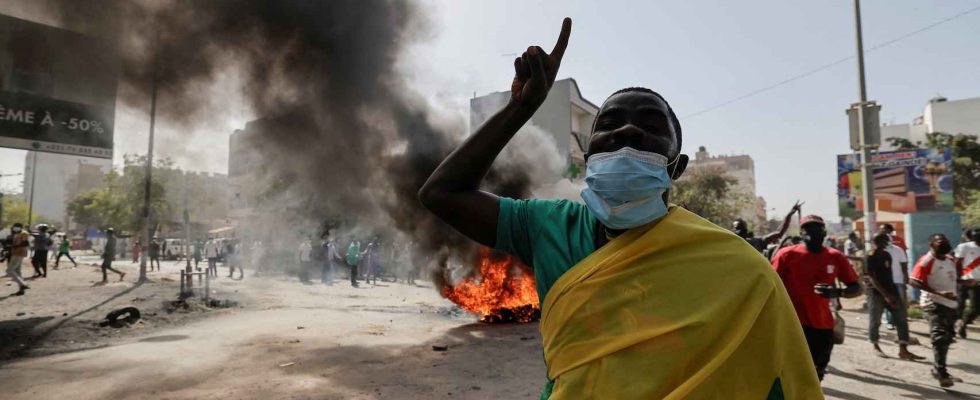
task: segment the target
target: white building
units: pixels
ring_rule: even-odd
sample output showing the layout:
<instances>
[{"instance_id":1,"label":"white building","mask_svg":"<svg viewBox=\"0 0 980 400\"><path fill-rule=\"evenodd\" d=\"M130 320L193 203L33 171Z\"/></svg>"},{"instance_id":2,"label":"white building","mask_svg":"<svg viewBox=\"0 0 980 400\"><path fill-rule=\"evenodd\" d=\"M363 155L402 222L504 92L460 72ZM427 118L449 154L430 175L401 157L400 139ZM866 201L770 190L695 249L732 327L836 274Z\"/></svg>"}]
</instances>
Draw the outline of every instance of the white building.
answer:
<instances>
[{"instance_id":1,"label":"white building","mask_svg":"<svg viewBox=\"0 0 980 400\"><path fill-rule=\"evenodd\" d=\"M593 122L599 107L582 97L575 79L569 78L555 81L545 101L532 117L530 123L549 133L554 139L558 149L563 152L568 162L568 168L565 175L573 179L583 179L585 171L585 156ZM505 106L511 97L510 91L492 93L471 99L470 106L470 132L474 131L496 112Z\"/></svg>"},{"instance_id":2,"label":"white building","mask_svg":"<svg viewBox=\"0 0 980 400\"><path fill-rule=\"evenodd\" d=\"M944 97L939 96L929 100L922 113L907 124L884 124L881 128L881 151L894 150L885 139L890 138L901 138L906 139L916 144L926 142L926 133L941 132L951 134L963 133L965 134L980 135L980 97L949 101Z\"/></svg>"},{"instance_id":3,"label":"white building","mask_svg":"<svg viewBox=\"0 0 980 400\"><path fill-rule=\"evenodd\" d=\"M58 222L62 228L71 226L66 210L68 203L78 194L97 187L102 184L101 179L94 179L93 175L103 175L111 169L111 160L107 159L28 151L26 155L23 178L24 182L23 187L24 199L30 204L33 195L33 213ZM35 178L34 164L37 174Z\"/></svg>"}]
</instances>

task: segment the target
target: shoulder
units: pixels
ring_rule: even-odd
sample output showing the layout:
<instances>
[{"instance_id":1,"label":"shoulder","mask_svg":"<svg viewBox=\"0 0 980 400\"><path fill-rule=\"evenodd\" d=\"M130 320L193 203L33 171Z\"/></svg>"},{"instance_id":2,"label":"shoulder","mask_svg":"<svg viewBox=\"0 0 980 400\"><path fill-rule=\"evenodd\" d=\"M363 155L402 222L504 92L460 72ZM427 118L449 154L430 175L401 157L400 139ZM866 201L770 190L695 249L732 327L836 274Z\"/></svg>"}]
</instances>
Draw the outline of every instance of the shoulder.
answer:
<instances>
[{"instance_id":1,"label":"shoulder","mask_svg":"<svg viewBox=\"0 0 980 400\"><path fill-rule=\"evenodd\" d=\"M557 212L564 214L578 214L589 211L584 205L576 202L564 199L516 199L501 197L500 200L501 208L518 209L522 209L530 214L539 215L546 215Z\"/></svg>"},{"instance_id":2,"label":"shoulder","mask_svg":"<svg viewBox=\"0 0 980 400\"><path fill-rule=\"evenodd\" d=\"M917 260L917 266L923 266L931 264L935 259L931 252L928 252L923 255Z\"/></svg>"},{"instance_id":3,"label":"shoulder","mask_svg":"<svg viewBox=\"0 0 980 400\"><path fill-rule=\"evenodd\" d=\"M794 245L788 246L782 248L776 253L776 257L787 257L794 254L798 254L803 248L804 244L798 244Z\"/></svg>"}]
</instances>

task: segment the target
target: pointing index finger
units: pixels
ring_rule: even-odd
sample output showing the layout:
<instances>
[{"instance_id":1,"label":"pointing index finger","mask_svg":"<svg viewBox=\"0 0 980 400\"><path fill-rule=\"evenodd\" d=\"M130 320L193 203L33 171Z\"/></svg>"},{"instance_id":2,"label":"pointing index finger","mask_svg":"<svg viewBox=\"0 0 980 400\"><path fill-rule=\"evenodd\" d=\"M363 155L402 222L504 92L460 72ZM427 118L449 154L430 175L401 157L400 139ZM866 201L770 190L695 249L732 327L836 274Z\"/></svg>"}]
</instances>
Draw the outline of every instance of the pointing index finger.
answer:
<instances>
[{"instance_id":1,"label":"pointing index finger","mask_svg":"<svg viewBox=\"0 0 980 400\"><path fill-rule=\"evenodd\" d=\"M550 54L551 56L557 58L555 59L561 60L567 47L571 29L572 22L571 18L564 18L560 34L555 46Z\"/></svg>"}]
</instances>

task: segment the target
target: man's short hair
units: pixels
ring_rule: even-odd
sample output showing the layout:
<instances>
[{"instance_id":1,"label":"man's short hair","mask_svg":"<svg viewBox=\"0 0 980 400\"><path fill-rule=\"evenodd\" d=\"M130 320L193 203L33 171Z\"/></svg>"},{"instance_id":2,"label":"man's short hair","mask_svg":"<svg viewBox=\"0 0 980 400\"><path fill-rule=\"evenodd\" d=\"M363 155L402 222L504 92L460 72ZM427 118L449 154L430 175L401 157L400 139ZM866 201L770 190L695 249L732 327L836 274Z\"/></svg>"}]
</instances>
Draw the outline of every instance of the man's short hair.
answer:
<instances>
[{"instance_id":1,"label":"man's short hair","mask_svg":"<svg viewBox=\"0 0 980 400\"><path fill-rule=\"evenodd\" d=\"M888 231L893 232L895 231L895 229L893 225L889 223L885 223L880 226L880 230Z\"/></svg>"},{"instance_id":2,"label":"man's short hair","mask_svg":"<svg viewBox=\"0 0 980 400\"><path fill-rule=\"evenodd\" d=\"M667 108L671 124L673 126L677 136L678 154L679 154L682 147L682 129L679 120L673 110L668 101L660 94L648 88L642 87L627 87L616 91L607 97L606 101L619 94L634 92L651 94L663 101ZM593 133L595 128L595 121L593 124Z\"/></svg>"},{"instance_id":3,"label":"man's short hair","mask_svg":"<svg viewBox=\"0 0 980 400\"><path fill-rule=\"evenodd\" d=\"M942 233L935 233L931 235L930 235L929 239L930 243L937 240L941 239L945 239L947 237Z\"/></svg>"}]
</instances>

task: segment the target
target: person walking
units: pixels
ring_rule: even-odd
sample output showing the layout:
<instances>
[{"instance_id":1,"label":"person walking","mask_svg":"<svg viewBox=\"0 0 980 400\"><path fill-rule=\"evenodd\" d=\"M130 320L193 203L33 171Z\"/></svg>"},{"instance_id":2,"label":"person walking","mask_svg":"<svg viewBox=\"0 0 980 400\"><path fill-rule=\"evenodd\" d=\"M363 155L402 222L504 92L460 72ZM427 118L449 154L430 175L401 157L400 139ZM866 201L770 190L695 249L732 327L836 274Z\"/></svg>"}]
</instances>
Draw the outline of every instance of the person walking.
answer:
<instances>
[{"instance_id":1,"label":"person walking","mask_svg":"<svg viewBox=\"0 0 980 400\"><path fill-rule=\"evenodd\" d=\"M907 304L908 290L907 286L909 281L908 258L906 251L892 242L895 236L885 235L889 238L889 242L885 249L891 259L892 280L898 291L900 298L901 304L907 308ZM896 329L897 322L895 317L891 310L886 308L884 312L888 330L892 330ZM911 344L918 344L914 342Z\"/></svg>"},{"instance_id":2,"label":"person walking","mask_svg":"<svg viewBox=\"0 0 980 400\"><path fill-rule=\"evenodd\" d=\"M333 239L329 236L324 238L321 244L322 250L321 250L323 257L321 268L321 283L325 285L332 285L332 272L334 268L334 265L340 258Z\"/></svg>"},{"instance_id":3,"label":"person walking","mask_svg":"<svg viewBox=\"0 0 980 400\"><path fill-rule=\"evenodd\" d=\"M774 257L773 266L783 282L799 318L819 380L823 379L833 351L835 319L831 312L830 299L858 297L861 291L857 276L846 257L837 250L824 246L824 240L827 234L825 224L821 216L809 215L801 219L800 224L803 243L782 249ZM844 289L836 288L838 280L846 285Z\"/></svg>"},{"instance_id":4,"label":"person walking","mask_svg":"<svg viewBox=\"0 0 980 400\"><path fill-rule=\"evenodd\" d=\"M975 282L980 280L980 228L967 231L966 236L967 240L957 246L953 253L963 282ZM958 290L958 311L960 319L957 323L957 332L962 339L967 337L967 326L973 323L980 314L980 288L975 285L961 284ZM966 305L967 299L971 304L968 312Z\"/></svg>"},{"instance_id":5,"label":"person walking","mask_svg":"<svg viewBox=\"0 0 980 400\"><path fill-rule=\"evenodd\" d=\"M55 265L54 269L58 269L61 257L64 256L68 258L73 264L73 268L77 268L77 263L75 259L70 255L70 242L67 236L63 236L60 241L58 248L58 254L55 260Z\"/></svg>"},{"instance_id":6,"label":"person walking","mask_svg":"<svg viewBox=\"0 0 980 400\"><path fill-rule=\"evenodd\" d=\"M303 283L310 283L309 272L313 263L312 252L313 248L311 239L306 239L301 242L298 249L297 258L299 265L298 278Z\"/></svg>"},{"instance_id":7,"label":"person walking","mask_svg":"<svg viewBox=\"0 0 980 400\"><path fill-rule=\"evenodd\" d=\"M195 271L200 271L199 264L202 259L202 251L203 243L199 241L193 245L193 251L194 267Z\"/></svg>"},{"instance_id":8,"label":"person walking","mask_svg":"<svg viewBox=\"0 0 980 400\"><path fill-rule=\"evenodd\" d=\"M212 236L204 245L204 256L207 260L207 273L212 276L217 277L217 264L218 258L220 254L218 244Z\"/></svg>"},{"instance_id":9,"label":"person walking","mask_svg":"<svg viewBox=\"0 0 980 400\"><path fill-rule=\"evenodd\" d=\"M157 237L153 237L150 243L148 255L149 261L149 270L152 271L154 270L154 260L156 263L156 270L159 271L161 266L160 267L160 262L161 244Z\"/></svg>"},{"instance_id":10,"label":"person walking","mask_svg":"<svg viewBox=\"0 0 980 400\"><path fill-rule=\"evenodd\" d=\"M138 238L134 243L132 247L132 261L133 263L137 263L139 262L142 251L142 246L141 242Z\"/></svg>"},{"instance_id":11,"label":"person walking","mask_svg":"<svg viewBox=\"0 0 980 400\"><path fill-rule=\"evenodd\" d=\"M250 262L254 270L254 276L260 276L264 270L263 258L264 256L264 248L262 242L257 240L252 245L250 256Z\"/></svg>"},{"instance_id":12,"label":"person walking","mask_svg":"<svg viewBox=\"0 0 980 400\"><path fill-rule=\"evenodd\" d=\"M920 299L920 305L929 317L930 333L934 356L932 374L939 382L941 387L951 387L954 381L947 368L947 358L949 347L953 341L955 333L955 324L958 318L957 307L957 285L959 277L955 261L950 255L953 246L944 234L933 234L929 240L930 251L921 257L917 262L912 273L910 285L924 292Z\"/></svg>"},{"instance_id":13,"label":"person walking","mask_svg":"<svg viewBox=\"0 0 980 400\"><path fill-rule=\"evenodd\" d=\"M6 276L10 277L17 284L19 289L12 295L20 296L25 294L25 290L30 288L25 282L21 274L23 259L27 258L30 238L30 234L22 230L24 225L18 222L13 225L11 229L10 252L7 261Z\"/></svg>"},{"instance_id":14,"label":"person walking","mask_svg":"<svg viewBox=\"0 0 980 400\"><path fill-rule=\"evenodd\" d=\"M238 245L236 240L229 240L226 245L225 254L226 262L229 268L229 278L233 278L233 275L236 268L239 270L239 280L244 279L243 256L241 246Z\"/></svg>"},{"instance_id":15,"label":"person walking","mask_svg":"<svg viewBox=\"0 0 980 400\"><path fill-rule=\"evenodd\" d=\"M103 261L101 267L103 278L101 284L108 284L107 271L111 271L119 275L119 281L122 282L126 273L113 269L111 264L115 260L116 248L116 239L114 229L110 227L106 231L106 243L102 255Z\"/></svg>"},{"instance_id":16,"label":"person walking","mask_svg":"<svg viewBox=\"0 0 980 400\"><path fill-rule=\"evenodd\" d=\"M37 227L38 233L34 235L33 255L31 259L32 265L35 271L33 278L42 277L46 278L47 274L47 265L48 249L51 244L51 240L48 234L48 225L44 224L39 224Z\"/></svg>"},{"instance_id":17,"label":"person walking","mask_svg":"<svg viewBox=\"0 0 980 400\"><path fill-rule=\"evenodd\" d=\"M347 249L345 260L350 270L350 279L352 287L358 287L358 264L362 254L361 255L360 242L356 239L352 238Z\"/></svg>"},{"instance_id":18,"label":"person walking","mask_svg":"<svg viewBox=\"0 0 980 400\"><path fill-rule=\"evenodd\" d=\"M868 293L869 315L869 339L878 355L884 357L884 353L879 345L879 333L881 322L881 315L884 308L891 311L898 331L899 347L899 358L905 360L916 361L924 358L911 353L908 349L909 331L905 303L893 278L892 257L886 249L890 244L890 239L887 234L879 233L873 239L874 251L868 258L867 275L871 284Z\"/></svg>"}]
</instances>

